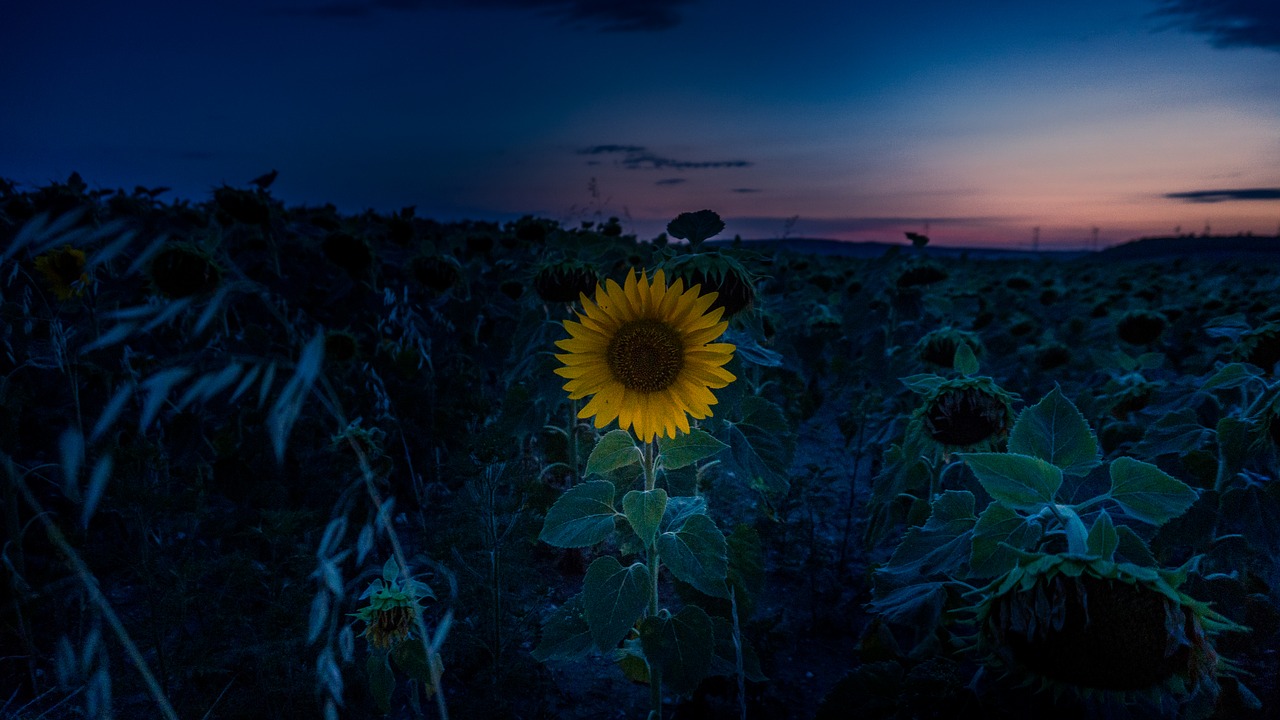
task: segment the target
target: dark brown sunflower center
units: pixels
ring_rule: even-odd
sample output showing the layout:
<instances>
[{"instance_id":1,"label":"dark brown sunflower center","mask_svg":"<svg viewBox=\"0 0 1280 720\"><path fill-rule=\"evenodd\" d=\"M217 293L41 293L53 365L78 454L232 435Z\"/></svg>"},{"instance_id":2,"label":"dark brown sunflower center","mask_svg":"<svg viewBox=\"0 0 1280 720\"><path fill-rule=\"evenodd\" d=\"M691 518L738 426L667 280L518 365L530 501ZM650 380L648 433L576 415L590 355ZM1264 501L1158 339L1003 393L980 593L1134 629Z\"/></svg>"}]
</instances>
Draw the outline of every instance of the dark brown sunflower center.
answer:
<instances>
[{"instance_id":1,"label":"dark brown sunflower center","mask_svg":"<svg viewBox=\"0 0 1280 720\"><path fill-rule=\"evenodd\" d=\"M68 285L78 280L84 269L84 260L77 255L67 251L63 251L54 257L52 267L53 271L61 281Z\"/></svg>"},{"instance_id":2,"label":"dark brown sunflower center","mask_svg":"<svg viewBox=\"0 0 1280 720\"><path fill-rule=\"evenodd\" d=\"M996 638L1001 650L1032 671L1065 683L1111 690L1137 690L1151 687L1178 673L1184 677L1195 673L1193 649L1204 643L1204 634L1194 613L1149 587L1090 577L1074 578L1058 575L1049 580L1041 579L1029 591L1016 590L996 600L987 628Z\"/></svg>"},{"instance_id":3,"label":"dark brown sunflower center","mask_svg":"<svg viewBox=\"0 0 1280 720\"><path fill-rule=\"evenodd\" d=\"M1004 431L1006 410L1004 404L997 398L976 388L953 389L937 398L926 414L926 427L935 441L955 446L969 446L983 441Z\"/></svg>"},{"instance_id":4,"label":"dark brown sunflower center","mask_svg":"<svg viewBox=\"0 0 1280 720\"><path fill-rule=\"evenodd\" d=\"M681 337L671 326L657 319L642 319L626 323L615 334L608 346L607 355L608 366L614 378L628 389L644 392L653 392L665 389L673 384L684 364L684 349Z\"/></svg>"}]
</instances>

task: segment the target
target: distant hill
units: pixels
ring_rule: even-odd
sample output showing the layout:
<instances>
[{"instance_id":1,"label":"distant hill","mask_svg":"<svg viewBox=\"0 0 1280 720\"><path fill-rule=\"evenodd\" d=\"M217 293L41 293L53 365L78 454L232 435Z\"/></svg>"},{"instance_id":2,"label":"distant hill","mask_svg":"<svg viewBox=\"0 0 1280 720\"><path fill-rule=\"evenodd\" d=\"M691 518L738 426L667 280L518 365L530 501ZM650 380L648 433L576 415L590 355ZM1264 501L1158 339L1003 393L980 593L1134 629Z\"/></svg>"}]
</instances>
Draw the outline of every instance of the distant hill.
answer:
<instances>
[{"instance_id":1,"label":"distant hill","mask_svg":"<svg viewBox=\"0 0 1280 720\"><path fill-rule=\"evenodd\" d=\"M1090 258L1108 261L1154 259L1184 256L1217 259L1251 258L1268 262L1280 262L1280 237L1264 236L1210 236L1206 237L1153 237L1136 239L1095 253L1081 250L1069 251L978 248L927 246L923 250L924 256L940 258L1005 259L1041 259L1068 260ZM800 254L878 259L891 252L910 254L918 251L906 243L854 242L816 238L741 240L740 247L751 250L772 252L780 249ZM733 245L731 240L713 239L707 245L726 246Z\"/></svg>"},{"instance_id":2,"label":"distant hill","mask_svg":"<svg viewBox=\"0 0 1280 720\"><path fill-rule=\"evenodd\" d=\"M1170 236L1142 238L1109 248L1097 254L1100 259L1118 260L1159 258L1183 256L1218 259L1239 258L1261 259L1269 262L1280 261L1280 236L1198 236Z\"/></svg>"},{"instance_id":3,"label":"distant hill","mask_svg":"<svg viewBox=\"0 0 1280 720\"><path fill-rule=\"evenodd\" d=\"M919 252L907 243L855 242L815 238L773 239L742 240L740 246L745 249L771 252L779 249L801 254L862 258L879 258L890 252L910 254ZM1052 259L1067 260L1089 255L1087 251L1031 251L1012 249L975 248L928 246L923 249L924 256L940 258L1005 259ZM709 245L729 246L734 242L730 240L713 239L707 241Z\"/></svg>"}]
</instances>

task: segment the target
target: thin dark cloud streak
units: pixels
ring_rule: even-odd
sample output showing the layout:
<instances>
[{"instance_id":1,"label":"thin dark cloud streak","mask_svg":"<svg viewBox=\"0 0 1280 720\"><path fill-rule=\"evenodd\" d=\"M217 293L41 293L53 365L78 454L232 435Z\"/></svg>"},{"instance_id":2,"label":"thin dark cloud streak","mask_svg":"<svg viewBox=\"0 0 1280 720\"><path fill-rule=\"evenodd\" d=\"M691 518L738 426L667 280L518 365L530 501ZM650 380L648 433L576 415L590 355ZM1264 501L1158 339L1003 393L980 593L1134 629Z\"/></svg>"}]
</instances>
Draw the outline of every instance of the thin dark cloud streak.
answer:
<instances>
[{"instance_id":1,"label":"thin dark cloud streak","mask_svg":"<svg viewBox=\"0 0 1280 720\"><path fill-rule=\"evenodd\" d=\"M1275 0L1160 0L1160 7L1151 13L1152 17L1166 19L1165 23L1158 30L1174 28L1209 36L1211 45L1221 48L1257 47L1280 52L1280 3Z\"/></svg>"},{"instance_id":2,"label":"thin dark cloud streak","mask_svg":"<svg viewBox=\"0 0 1280 720\"><path fill-rule=\"evenodd\" d=\"M370 16L382 11L408 12L435 9L487 9L531 12L549 17L571 26L603 32L660 32L677 27L683 20L681 9L699 0L365 0L337 0L339 1L297 5L277 11L281 14L329 19L350 19Z\"/></svg>"},{"instance_id":3,"label":"thin dark cloud streak","mask_svg":"<svg viewBox=\"0 0 1280 720\"><path fill-rule=\"evenodd\" d=\"M1237 201L1280 200L1280 188L1245 188L1242 189L1204 190L1169 193L1165 193L1164 198L1179 200L1192 203L1212 203Z\"/></svg>"},{"instance_id":4,"label":"thin dark cloud streak","mask_svg":"<svg viewBox=\"0 0 1280 720\"><path fill-rule=\"evenodd\" d=\"M749 167L754 163L743 160L709 161L690 161L667 158L651 152L644 146L612 144L594 146L578 150L577 154L586 155L621 154L625 156L616 163L627 169L671 169L678 170Z\"/></svg>"}]
</instances>

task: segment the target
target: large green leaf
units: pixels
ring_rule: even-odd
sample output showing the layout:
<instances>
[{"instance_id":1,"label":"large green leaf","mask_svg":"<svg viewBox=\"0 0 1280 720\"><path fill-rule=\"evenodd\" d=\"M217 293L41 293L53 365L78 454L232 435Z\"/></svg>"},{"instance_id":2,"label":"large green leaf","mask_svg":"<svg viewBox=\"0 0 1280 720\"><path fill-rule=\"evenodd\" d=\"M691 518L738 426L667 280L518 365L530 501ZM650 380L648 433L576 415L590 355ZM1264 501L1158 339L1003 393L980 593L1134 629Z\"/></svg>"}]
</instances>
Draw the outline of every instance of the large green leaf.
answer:
<instances>
[{"instance_id":1,"label":"large green leaf","mask_svg":"<svg viewBox=\"0 0 1280 720\"><path fill-rule=\"evenodd\" d=\"M586 475L597 474L604 475L616 469L643 462L643 455L634 438L629 432L619 429L608 432L599 440L589 456L586 471Z\"/></svg>"},{"instance_id":2,"label":"large green leaf","mask_svg":"<svg viewBox=\"0 0 1280 720\"><path fill-rule=\"evenodd\" d=\"M1012 509L1033 513L1038 512L1044 505L1053 503L1056 493L1062 482L1062 469L1037 457L1012 453L964 453L959 455L974 473L985 490L996 500Z\"/></svg>"},{"instance_id":3,"label":"large green leaf","mask_svg":"<svg viewBox=\"0 0 1280 720\"><path fill-rule=\"evenodd\" d=\"M678 532L664 532L656 539L661 560L675 577L693 586L701 592L716 597L727 597L726 579L728 569L727 542L723 534L707 515L697 514L688 518Z\"/></svg>"},{"instance_id":4,"label":"large green leaf","mask_svg":"<svg viewBox=\"0 0 1280 720\"><path fill-rule=\"evenodd\" d=\"M753 612L756 598L763 588L765 576L763 548L761 540L756 530L749 524L739 523L727 537L728 557L727 581L731 587L735 588L736 598L740 614L748 618Z\"/></svg>"},{"instance_id":5,"label":"large green leaf","mask_svg":"<svg viewBox=\"0 0 1280 720\"><path fill-rule=\"evenodd\" d=\"M715 651L708 674L735 677L738 673L738 661L739 649L741 650L742 672L745 679L752 682L764 682L768 679L762 672L758 655L745 636L738 634L736 641L732 622L724 617L712 616L715 641Z\"/></svg>"},{"instance_id":6,"label":"large green leaf","mask_svg":"<svg viewBox=\"0 0 1280 720\"><path fill-rule=\"evenodd\" d=\"M391 651L390 655L397 667L409 677L421 683L426 687L432 687L432 682L430 666L425 647L419 638L411 638L398 643Z\"/></svg>"},{"instance_id":7,"label":"large green leaf","mask_svg":"<svg viewBox=\"0 0 1280 720\"><path fill-rule=\"evenodd\" d=\"M371 652L366 661L366 670L371 693L380 712L384 714L389 713L391 697L395 686L395 678L388 659L388 654L380 652Z\"/></svg>"},{"instance_id":8,"label":"large green leaf","mask_svg":"<svg viewBox=\"0 0 1280 720\"><path fill-rule=\"evenodd\" d=\"M1273 557L1280 555L1280 484L1273 480L1263 483L1253 482L1230 488L1221 495L1221 512L1223 531L1240 533L1247 539L1250 547Z\"/></svg>"},{"instance_id":9,"label":"large green leaf","mask_svg":"<svg viewBox=\"0 0 1280 720\"><path fill-rule=\"evenodd\" d=\"M659 441L659 447L662 467L668 470L679 469L715 455L729 446L701 429L693 429L687 434L679 434L673 439L664 439Z\"/></svg>"},{"instance_id":10,"label":"large green leaf","mask_svg":"<svg viewBox=\"0 0 1280 720\"><path fill-rule=\"evenodd\" d=\"M595 560L589 567L584 581L583 596L584 615L594 641L599 648L606 651L614 649L627 634L648 605L651 593L651 577L647 567L638 562L624 568L613 556L604 556Z\"/></svg>"},{"instance_id":11,"label":"large green leaf","mask_svg":"<svg viewBox=\"0 0 1280 720\"><path fill-rule=\"evenodd\" d=\"M1229 363L1222 367L1201 385L1201 391L1206 391L1239 387L1257 378L1256 374L1246 365L1242 363Z\"/></svg>"},{"instance_id":12,"label":"large green leaf","mask_svg":"<svg viewBox=\"0 0 1280 720\"><path fill-rule=\"evenodd\" d=\"M887 564L875 573L876 595L939 575L954 575L960 573L971 552L971 532L976 521L974 513L975 499L971 492L954 490L945 492L933 502L929 518L923 526L910 528Z\"/></svg>"},{"instance_id":13,"label":"large green leaf","mask_svg":"<svg viewBox=\"0 0 1280 720\"><path fill-rule=\"evenodd\" d=\"M1154 566L1158 564L1145 541L1127 525L1114 526L1117 538L1117 551L1118 559L1122 558L1126 561L1141 566Z\"/></svg>"},{"instance_id":14,"label":"large green leaf","mask_svg":"<svg viewBox=\"0 0 1280 720\"><path fill-rule=\"evenodd\" d=\"M946 378L933 374L915 374L900 379L901 382L914 392L923 395L927 395L933 392L946 381Z\"/></svg>"},{"instance_id":15,"label":"large green leaf","mask_svg":"<svg viewBox=\"0 0 1280 720\"><path fill-rule=\"evenodd\" d=\"M660 488L649 491L632 490L625 495L622 502L624 513L633 529L646 547L652 545L660 522L664 514L668 499L666 491Z\"/></svg>"},{"instance_id":16,"label":"large green leaf","mask_svg":"<svg viewBox=\"0 0 1280 720\"><path fill-rule=\"evenodd\" d=\"M575 659L585 655L592 647L592 636L584 615L582 595L578 594L562 605L543 624L541 640L531 655L541 663L551 659Z\"/></svg>"},{"instance_id":17,"label":"large green leaf","mask_svg":"<svg viewBox=\"0 0 1280 720\"><path fill-rule=\"evenodd\" d=\"M642 648L649 663L661 669L662 685L676 695L692 692L710 671L715 647L714 630L711 619L702 609L689 604L674 615L661 614L644 618L639 627Z\"/></svg>"},{"instance_id":18,"label":"large green leaf","mask_svg":"<svg viewBox=\"0 0 1280 720\"><path fill-rule=\"evenodd\" d=\"M790 488L787 472L795 450L795 439L782 409L769 401L753 395L742 399L740 420L727 423L726 438L731 449L727 462L757 490L770 496L783 496Z\"/></svg>"},{"instance_id":19,"label":"large green leaf","mask_svg":"<svg viewBox=\"0 0 1280 720\"><path fill-rule=\"evenodd\" d=\"M1262 429L1260 424L1256 424L1244 419L1228 416L1220 419L1216 426L1216 430L1220 468L1216 474L1222 478L1235 478L1245 466L1251 453L1251 448L1258 439L1254 436Z\"/></svg>"},{"instance_id":20,"label":"large green leaf","mask_svg":"<svg viewBox=\"0 0 1280 720\"><path fill-rule=\"evenodd\" d=\"M1194 409L1184 408L1168 413L1146 427L1143 438L1134 448L1133 452L1149 458L1172 453L1181 455L1191 450L1201 448L1212 436L1212 430L1201 425Z\"/></svg>"},{"instance_id":21,"label":"large green leaf","mask_svg":"<svg viewBox=\"0 0 1280 720\"><path fill-rule=\"evenodd\" d=\"M1043 532L1040 525L1027 522L1026 518L998 502L992 501L979 517L974 527L969 578L992 578L1002 575L1017 565L1019 556L1006 545L1022 550L1029 550L1040 538Z\"/></svg>"},{"instance_id":22,"label":"large green leaf","mask_svg":"<svg viewBox=\"0 0 1280 720\"><path fill-rule=\"evenodd\" d=\"M888 621L917 627L926 634L936 627L940 619L947 593L944 580L904 586L883 595L878 595L869 605L870 609L880 614Z\"/></svg>"},{"instance_id":23,"label":"large green leaf","mask_svg":"<svg viewBox=\"0 0 1280 720\"><path fill-rule=\"evenodd\" d=\"M544 542L559 547L567 548L588 547L605 539L613 531L616 512L613 506L615 492L614 485L607 481L590 481L575 486L564 492L548 511L540 537Z\"/></svg>"},{"instance_id":24,"label":"large green leaf","mask_svg":"<svg viewBox=\"0 0 1280 720\"><path fill-rule=\"evenodd\" d=\"M1111 463L1110 472L1112 481L1110 497L1132 517L1157 526L1185 512L1195 501L1198 496L1195 490L1152 464L1126 457L1120 457Z\"/></svg>"},{"instance_id":25,"label":"large green leaf","mask_svg":"<svg viewBox=\"0 0 1280 720\"><path fill-rule=\"evenodd\" d=\"M1064 473L1083 476L1100 464L1098 442L1084 417L1059 388L1055 388L1035 405L1021 412L1011 431L1008 444L1009 451L1042 459L1060 468Z\"/></svg>"},{"instance_id":26,"label":"large green leaf","mask_svg":"<svg viewBox=\"0 0 1280 720\"><path fill-rule=\"evenodd\" d=\"M974 352L967 342L958 342L953 359L953 369L960 374L967 376L971 376L976 375L979 370L979 363Z\"/></svg>"},{"instance_id":27,"label":"large green leaf","mask_svg":"<svg viewBox=\"0 0 1280 720\"><path fill-rule=\"evenodd\" d=\"M1105 510L1100 512L1087 536L1087 546L1090 554L1099 556L1108 561L1112 561L1119 544L1119 537L1113 522Z\"/></svg>"},{"instance_id":28,"label":"large green leaf","mask_svg":"<svg viewBox=\"0 0 1280 720\"><path fill-rule=\"evenodd\" d=\"M682 528L686 521L695 515L705 515L707 511L705 498L701 496L671 496L668 500L660 527L663 532L676 532Z\"/></svg>"}]
</instances>

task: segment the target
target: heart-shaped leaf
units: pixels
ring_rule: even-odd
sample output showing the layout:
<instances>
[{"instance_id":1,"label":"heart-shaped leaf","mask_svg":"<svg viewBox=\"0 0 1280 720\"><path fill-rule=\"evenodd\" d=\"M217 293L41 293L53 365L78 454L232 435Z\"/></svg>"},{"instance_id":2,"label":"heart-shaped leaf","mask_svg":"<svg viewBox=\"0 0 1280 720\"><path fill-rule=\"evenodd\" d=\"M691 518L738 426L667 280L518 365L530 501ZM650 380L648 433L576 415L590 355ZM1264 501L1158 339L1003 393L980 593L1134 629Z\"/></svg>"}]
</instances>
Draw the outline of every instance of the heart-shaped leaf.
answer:
<instances>
[{"instance_id":1,"label":"heart-shaped leaf","mask_svg":"<svg viewBox=\"0 0 1280 720\"><path fill-rule=\"evenodd\" d=\"M614 485L607 481L590 481L575 486L564 492L548 511L540 537L544 542L562 548L588 547L605 539L613 531L616 512L613 506L615 491Z\"/></svg>"},{"instance_id":2,"label":"heart-shaped leaf","mask_svg":"<svg viewBox=\"0 0 1280 720\"><path fill-rule=\"evenodd\" d=\"M589 567L584 581L583 596L584 615L596 645L602 650L611 651L621 642L644 611L649 602L651 591L651 577L647 567L638 562L624 568L613 556L604 556L595 560Z\"/></svg>"}]
</instances>

